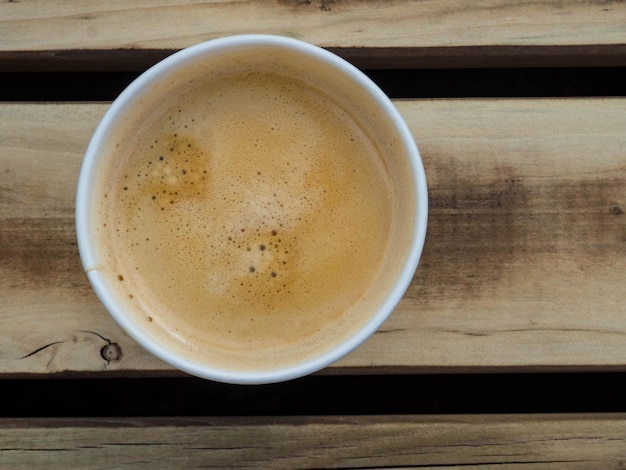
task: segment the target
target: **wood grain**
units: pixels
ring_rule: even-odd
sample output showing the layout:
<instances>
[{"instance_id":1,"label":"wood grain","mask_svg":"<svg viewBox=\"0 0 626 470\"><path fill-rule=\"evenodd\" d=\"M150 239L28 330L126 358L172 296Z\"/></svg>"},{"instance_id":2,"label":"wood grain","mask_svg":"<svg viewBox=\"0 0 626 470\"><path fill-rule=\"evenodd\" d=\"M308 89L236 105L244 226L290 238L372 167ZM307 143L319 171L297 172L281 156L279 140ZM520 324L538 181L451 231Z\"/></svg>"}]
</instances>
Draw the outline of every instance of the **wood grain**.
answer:
<instances>
[{"instance_id":1,"label":"wood grain","mask_svg":"<svg viewBox=\"0 0 626 470\"><path fill-rule=\"evenodd\" d=\"M536 469L560 469L623 468L626 460L626 416L618 415L521 415L295 417L275 418L177 418L163 419L135 418L0 420L0 465L4 468L118 468L129 466L136 468L254 467L263 468L448 468L459 466L471 468Z\"/></svg>"},{"instance_id":2,"label":"wood grain","mask_svg":"<svg viewBox=\"0 0 626 470\"><path fill-rule=\"evenodd\" d=\"M328 369L325 373L443 372L581 370L626 370L626 291L623 286L626 269L626 99L572 99L412 100L395 102L409 124L422 153L430 189L430 217L424 256L405 298L379 332L356 351ZM147 353L121 331L100 305L82 272L75 242L73 211L75 189L83 151L107 104L0 104L0 376L86 372L172 374L171 369Z\"/></svg>"},{"instance_id":3,"label":"wood grain","mask_svg":"<svg viewBox=\"0 0 626 470\"><path fill-rule=\"evenodd\" d=\"M626 3L595 0L570 2L538 0L521 2L510 0L482 0L384 1L344 0L217 1L163 0L149 2L144 0L97 2L86 0L67 2L39 0L24 2L0 2L0 58L6 70L57 69L75 69L142 68L176 50L209 39L238 33L268 33L295 37L332 49L361 66L376 67L568 65L624 65L626 48Z\"/></svg>"}]
</instances>

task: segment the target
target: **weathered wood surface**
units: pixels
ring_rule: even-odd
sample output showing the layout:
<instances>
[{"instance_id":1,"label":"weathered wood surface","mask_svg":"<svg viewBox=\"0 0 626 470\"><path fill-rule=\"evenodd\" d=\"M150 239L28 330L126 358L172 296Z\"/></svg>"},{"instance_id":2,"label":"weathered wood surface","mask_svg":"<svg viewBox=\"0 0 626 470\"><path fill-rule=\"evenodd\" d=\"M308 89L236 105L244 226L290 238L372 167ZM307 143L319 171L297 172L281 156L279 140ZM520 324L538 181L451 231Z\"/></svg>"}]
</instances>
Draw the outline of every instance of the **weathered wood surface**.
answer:
<instances>
[{"instance_id":1,"label":"weathered wood surface","mask_svg":"<svg viewBox=\"0 0 626 470\"><path fill-rule=\"evenodd\" d=\"M161 419L137 418L0 420L0 467L5 468L144 468L246 467L263 468L454 468L461 465L465 468L542 469L620 469L626 464L626 416L622 415L467 415L463 416L384 416L253 418L171 418Z\"/></svg>"},{"instance_id":2,"label":"weathered wood surface","mask_svg":"<svg viewBox=\"0 0 626 470\"><path fill-rule=\"evenodd\" d=\"M137 70L173 51L211 38L240 33L266 33L292 36L335 50L361 65L372 67L400 66L577 65L626 65L626 3L595 0L570 2L538 0L527 1L503 0L370 1L352 0L207 1L169 0L150 1L138 0L99 2L84 0L69 2L36 0L0 2L0 56L6 69L99 69L127 67Z\"/></svg>"},{"instance_id":3,"label":"weathered wood surface","mask_svg":"<svg viewBox=\"0 0 626 470\"><path fill-rule=\"evenodd\" d=\"M626 272L626 99L568 99L416 100L398 101L397 106L411 127L423 157L430 189L429 227L424 254L413 282L399 307L378 333L353 353L330 368L329 372L444 372L578 370L626 370L626 291L623 284ZM107 370L113 373L169 374L173 371L140 348L120 330L98 302L82 272L75 241L74 222L74 194L84 149L107 104L4 104L0 108L0 375L69 373Z\"/></svg>"}]
</instances>

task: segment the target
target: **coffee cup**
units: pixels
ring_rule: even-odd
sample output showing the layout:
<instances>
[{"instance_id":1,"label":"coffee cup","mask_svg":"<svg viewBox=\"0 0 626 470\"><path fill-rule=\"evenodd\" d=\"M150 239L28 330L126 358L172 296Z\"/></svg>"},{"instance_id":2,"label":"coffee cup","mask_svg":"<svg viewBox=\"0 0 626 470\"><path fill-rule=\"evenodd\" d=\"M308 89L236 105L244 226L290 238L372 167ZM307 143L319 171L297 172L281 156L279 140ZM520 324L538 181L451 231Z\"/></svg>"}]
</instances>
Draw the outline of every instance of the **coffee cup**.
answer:
<instances>
[{"instance_id":1,"label":"coffee cup","mask_svg":"<svg viewBox=\"0 0 626 470\"><path fill-rule=\"evenodd\" d=\"M333 53L303 41L272 35L239 35L212 40L178 51L144 72L118 96L99 123L86 150L77 188L76 221L78 246L84 270L99 300L122 328L144 348L173 367L199 377L227 383L254 384L284 381L314 373L341 359L372 336L393 311L410 284L422 252L427 224L427 188L422 162L412 134L389 98L362 72Z\"/></svg>"}]
</instances>

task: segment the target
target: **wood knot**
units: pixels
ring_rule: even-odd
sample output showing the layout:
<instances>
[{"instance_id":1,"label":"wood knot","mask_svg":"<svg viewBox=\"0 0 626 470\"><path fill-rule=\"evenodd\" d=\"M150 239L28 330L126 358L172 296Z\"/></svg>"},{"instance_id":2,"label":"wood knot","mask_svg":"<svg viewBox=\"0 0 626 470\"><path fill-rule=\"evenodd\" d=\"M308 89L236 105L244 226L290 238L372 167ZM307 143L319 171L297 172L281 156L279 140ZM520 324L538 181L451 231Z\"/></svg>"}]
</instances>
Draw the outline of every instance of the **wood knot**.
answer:
<instances>
[{"instance_id":1,"label":"wood knot","mask_svg":"<svg viewBox=\"0 0 626 470\"><path fill-rule=\"evenodd\" d=\"M107 362L116 361L120 360L122 356L122 350L118 343L110 343L101 348L100 353L103 359L107 361Z\"/></svg>"}]
</instances>

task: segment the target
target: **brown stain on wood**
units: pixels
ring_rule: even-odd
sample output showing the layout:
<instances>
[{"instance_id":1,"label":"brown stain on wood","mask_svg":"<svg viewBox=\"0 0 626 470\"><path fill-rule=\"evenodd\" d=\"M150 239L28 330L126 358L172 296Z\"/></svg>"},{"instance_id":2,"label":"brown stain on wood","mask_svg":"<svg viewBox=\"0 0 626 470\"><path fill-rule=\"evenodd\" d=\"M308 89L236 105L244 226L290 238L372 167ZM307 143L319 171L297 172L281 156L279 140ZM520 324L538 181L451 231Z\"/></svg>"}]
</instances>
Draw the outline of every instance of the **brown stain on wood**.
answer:
<instances>
[{"instance_id":1,"label":"brown stain on wood","mask_svg":"<svg viewBox=\"0 0 626 470\"><path fill-rule=\"evenodd\" d=\"M283 7L290 7L292 11L299 12L305 11L326 13L333 12L339 12L344 11L351 7L362 8L363 4L372 8L388 7L395 4L402 3L397 0L384 1L376 0L277 0L277 4Z\"/></svg>"},{"instance_id":2,"label":"brown stain on wood","mask_svg":"<svg viewBox=\"0 0 626 470\"><path fill-rule=\"evenodd\" d=\"M519 250L519 228L520 214L527 213L530 193L522 178L515 176L512 169L500 169L501 178L487 184L477 184L451 164L444 171L449 174L448 183L445 188L432 188L429 192L429 216L427 237L424 253L414 281L421 295L439 297L453 294L470 295L484 285L497 283L506 264L514 258Z\"/></svg>"},{"instance_id":3,"label":"brown stain on wood","mask_svg":"<svg viewBox=\"0 0 626 470\"><path fill-rule=\"evenodd\" d=\"M70 289L73 295L91 294L91 289L84 275L78 252L75 233L74 218L19 218L17 219L3 219L0 229L0 258L2 262L0 269L0 282L10 288L20 288L31 290L54 287Z\"/></svg>"},{"instance_id":4,"label":"brown stain on wood","mask_svg":"<svg viewBox=\"0 0 626 470\"><path fill-rule=\"evenodd\" d=\"M293 12L314 11L326 11L325 9L334 3L336 3L332 0L277 0L277 4L281 7L288 8Z\"/></svg>"},{"instance_id":5,"label":"brown stain on wood","mask_svg":"<svg viewBox=\"0 0 626 470\"><path fill-rule=\"evenodd\" d=\"M551 178L537 178L521 175L512 167L496 167L488 174L499 177L488 182L481 182L467 169L439 161L435 170L445 174L446 187L432 187L429 192L429 224L423 256L410 289L410 295L422 301L439 298L453 299L474 296L497 285L505 272L522 265L531 256L548 258L556 254L576 260L581 271L597 267L616 257L626 260L626 220L623 216L623 209L626 205L626 177L623 173ZM549 276L550 265L546 264L546 275Z\"/></svg>"}]
</instances>

